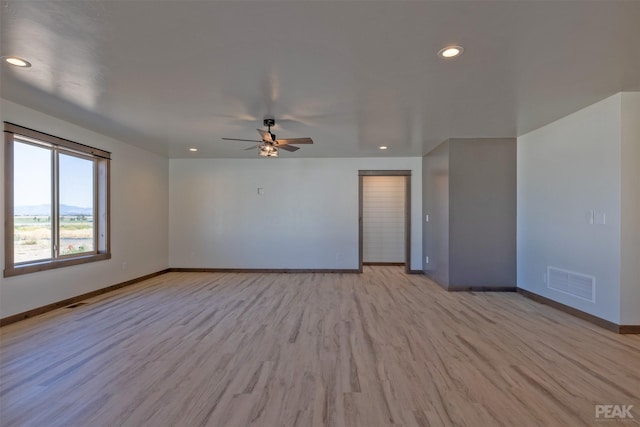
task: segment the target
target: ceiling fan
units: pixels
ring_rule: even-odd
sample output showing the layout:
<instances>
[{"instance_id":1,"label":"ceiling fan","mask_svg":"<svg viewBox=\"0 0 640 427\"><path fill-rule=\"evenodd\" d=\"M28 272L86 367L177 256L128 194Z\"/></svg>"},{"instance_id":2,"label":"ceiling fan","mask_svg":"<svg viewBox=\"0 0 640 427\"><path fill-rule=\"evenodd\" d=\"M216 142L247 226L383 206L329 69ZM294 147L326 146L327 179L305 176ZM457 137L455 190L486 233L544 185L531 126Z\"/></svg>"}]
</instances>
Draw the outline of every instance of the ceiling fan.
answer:
<instances>
[{"instance_id":1,"label":"ceiling fan","mask_svg":"<svg viewBox=\"0 0 640 427\"><path fill-rule=\"evenodd\" d=\"M302 138L276 139L276 135L271 132L270 128L275 125L275 119L269 118L263 120L263 125L268 127L267 131L260 129L256 129L261 136L262 140L254 140L231 138L221 138L224 140L242 141L251 142L257 142L258 144L245 149L248 150L259 148L259 156L268 157L277 157L279 149L292 152L297 151L300 147L291 144L313 144L313 140L310 138Z\"/></svg>"}]
</instances>

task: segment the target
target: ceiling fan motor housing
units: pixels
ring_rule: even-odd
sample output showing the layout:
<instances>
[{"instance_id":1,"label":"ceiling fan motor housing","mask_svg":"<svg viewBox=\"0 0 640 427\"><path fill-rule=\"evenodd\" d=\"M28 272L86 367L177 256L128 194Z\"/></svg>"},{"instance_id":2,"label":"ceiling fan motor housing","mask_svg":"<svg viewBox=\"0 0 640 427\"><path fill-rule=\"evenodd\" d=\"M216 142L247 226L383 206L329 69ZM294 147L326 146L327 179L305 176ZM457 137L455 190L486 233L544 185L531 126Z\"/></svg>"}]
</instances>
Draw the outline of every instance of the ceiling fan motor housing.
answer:
<instances>
[{"instance_id":1,"label":"ceiling fan motor housing","mask_svg":"<svg viewBox=\"0 0 640 427\"><path fill-rule=\"evenodd\" d=\"M275 125L275 119L271 118L265 118L263 121L264 126L270 127Z\"/></svg>"}]
</instances>

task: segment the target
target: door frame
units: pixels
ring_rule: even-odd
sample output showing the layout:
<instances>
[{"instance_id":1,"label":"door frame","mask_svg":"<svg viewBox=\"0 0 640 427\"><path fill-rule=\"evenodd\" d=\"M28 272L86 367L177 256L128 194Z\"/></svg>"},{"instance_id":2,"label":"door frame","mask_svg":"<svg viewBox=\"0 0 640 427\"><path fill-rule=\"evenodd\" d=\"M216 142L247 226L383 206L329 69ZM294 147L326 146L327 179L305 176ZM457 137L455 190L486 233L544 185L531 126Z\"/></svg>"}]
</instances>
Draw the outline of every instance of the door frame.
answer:
<instances>
[{"instance_id":1,"label":"door frame","mask_svg":"<svg viewBox=\"0 0 640 427\"><path fill-rule=\"evenodd\" d=\"M358 194L359 224L359 255L358 272L363 273L363 185L365 176L401 176L405 177L405 201L404 205L405 215L405 273L411 273L411 174L412 170L358 170L359 182Z\"/></svg>"}]
</instances>

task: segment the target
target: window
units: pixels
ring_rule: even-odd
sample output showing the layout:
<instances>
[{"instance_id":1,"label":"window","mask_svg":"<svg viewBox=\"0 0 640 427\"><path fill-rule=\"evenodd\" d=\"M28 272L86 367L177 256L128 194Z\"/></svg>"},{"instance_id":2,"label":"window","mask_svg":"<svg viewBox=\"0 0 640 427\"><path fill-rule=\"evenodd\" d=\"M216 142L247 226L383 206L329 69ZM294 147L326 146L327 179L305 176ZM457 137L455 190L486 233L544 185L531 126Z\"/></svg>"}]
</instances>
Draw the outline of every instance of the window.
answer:
<instances>
[{"instance_id":1,"label":"window","mask_svg":"<svg viewBox=\"0 0 640 427\"><path fill-rule=\"evenodd\" d=\"M110 258L109 235L109 171L110 153L5 122L5 277L101 260Z\"/></svg>"}]
</instances>

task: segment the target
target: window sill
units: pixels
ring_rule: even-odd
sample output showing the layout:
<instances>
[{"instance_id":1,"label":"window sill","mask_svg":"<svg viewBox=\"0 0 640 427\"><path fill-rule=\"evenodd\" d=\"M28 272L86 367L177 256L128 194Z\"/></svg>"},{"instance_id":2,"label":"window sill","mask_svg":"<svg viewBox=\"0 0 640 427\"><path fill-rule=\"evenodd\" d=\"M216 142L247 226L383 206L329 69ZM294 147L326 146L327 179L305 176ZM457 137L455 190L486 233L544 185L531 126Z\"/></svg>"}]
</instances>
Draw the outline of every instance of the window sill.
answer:
<instances>
[{"instance_id":1,"label":"window sill","mask_svg":"<svg viewBox=\"0 0 640 427\"><path fill-rule=\"evenodd\" d=\"M27 264L25 264L4 269L4 277L9 277L32 273L36 272L50 270L70 266L83 264L110 259L112 254L108 253L100 253L98 254L94 254L64 259L52 260Z\"/></svg>"}]
</instances>

